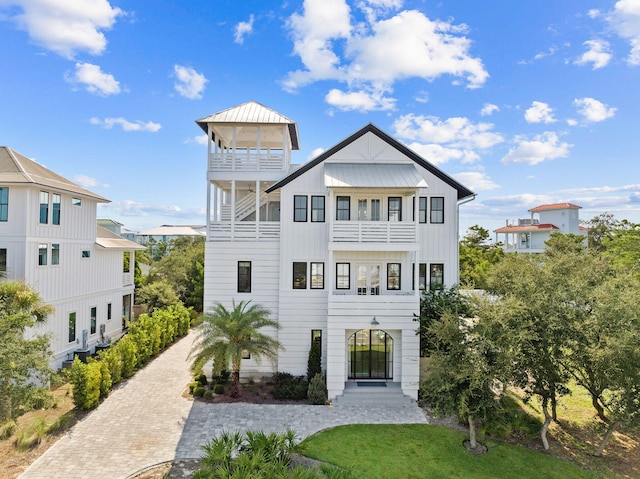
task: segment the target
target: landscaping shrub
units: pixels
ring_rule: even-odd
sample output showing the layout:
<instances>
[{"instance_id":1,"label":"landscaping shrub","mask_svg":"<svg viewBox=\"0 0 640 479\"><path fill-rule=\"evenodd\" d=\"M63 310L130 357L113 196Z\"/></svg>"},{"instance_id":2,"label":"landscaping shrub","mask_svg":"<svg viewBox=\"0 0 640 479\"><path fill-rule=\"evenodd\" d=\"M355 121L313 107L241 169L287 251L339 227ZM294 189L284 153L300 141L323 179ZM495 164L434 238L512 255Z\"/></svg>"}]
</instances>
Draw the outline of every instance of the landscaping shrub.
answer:
<instances>
[{"instance_id":1,"label":"landscaping shrub","mask_svg":"<svg viewBox=\"0 0 640 479\"><path fill-rule=\"evenodd\" d=\"M15 432L17 425L16 421L12 419L9 419L0 426L0 440L4 440L7 439Z\"/></svg>"},{"instance_id":2,"label":"landscaping shrub","mask_svg":"<svg viewBox=\"0 0 640 479\"><path fill-rule=\"evenodd\" d=\"M100 384L100 397L102 398L107 397L111 389L112 384L112 380L109 368L107 363L102 361L93 361L92 364L96 364L100 366L91 366L94 367L99 367L101 377Z\"/></svg>"},{"instance_id":3,"label":"landscaping shrub","mask_svg":"<svg viewBox=\"0 0 640 479\"><path fill-rule=\"evenodd\" d=\"M194 377L194 381L198 382L199 383L204 386L206 386L208 383L207 378L205 374L199 374Z\"/></svg>"},{"instance_id":4,"label":"landscaping shrub","mask_svg":"<svg viewBox=\"0 0 640 479\"><path fill-rule=\"evenodd\" d=\"M274 374L272 379L273 383L273 388L272 393L275 399L286 400L298 400L305 399L307 396L308 383L303 375L296 377L289 373L283 372L279 372Z\"/></svg>"},{"instance_id":5,"label":"landscaping shrub","mask_svg":"<svg viewBox=\"0 0 640 479\"><path fill-rule=\"evenodd\" d=\"M322 372L321 365L321 349L320 342L313 340L309 351L307 373L307 380L311 381L314 376Z\"/></svg>"},{"instance_id":6,"label":"landscaping shrub","mask_svg":"<svg viewBox=\"0 0 640 479\"><path fill-rule=\"evenodd\" d=\"M327 393L326 382L324 377L322 373L317 373L311 380L309 384L307 395L310 404L317 405L322 405L326 404L328 398Z\"/></svg>"},{"instance_id":7,"label":"landscaping shrub","mask_svg":"<svg viewBox=\"0 0 640 479\"><path fill-rule=\"evenodd\" d=\"M113 384L117 384L122 378L122 374L123 364L121 355L119 349L115 347L110 348L105 350L99 351L98 356L99 360L107 364L111 378Z\"/></svg>"},{"instance_id":8,"label":"landscaping shrub","mask_svg":"<svg viewBox=\"0 0 640 479\"><path fill-rule=\"evenodd\" d=\"M46 420L43 418L38 418L32 422L29 428L20 432L15 441L16 448L21 452L23 452L36 446L41 443L47 433L48 426Z\"/></svg>"},{"instance_id":9,"label":"landscaping shrub","mask_svg":"<svg viewBox=\"0 0 640 479\"><path fill-rule=\"evenodd\" d=\"M69 370L69 379L73 386L73 402L78 409L93 409L98 405L100 397L102 380L101 367L100 363L94 361L86 364L81 361L76 357L72 366Z\"/></svg>"},{"instance_id":10,"label":"landscaping shrub","mask_svg":"<svg viewBox=\"0 0 640 479\"><path fill-rule=\"evenodd\" d=\"M201 397L204 395L205 389L202 385L198 384L193 390L193 395L196 397Z\"/></svg>"},{"instance_id":11,"label":"landscaping shrub","mask_svg":"<svg viewBox=\"0 0 640 479\"><path fill-rule=\"evenodd\" d=\"M130 377L135 373L137 366L137 352L138 350L136 344L132 338L127 335L118 341L114 347L117 348L120 354L122 362L122 377L126 379Z\"/></svg>"},{"instance_id":12,"label":"landscaping shrub","mask_svg":"<svg viewBox=\"0 0 640 479\"><path fill-rule=\"evenodd\" d=\"M189 391L192 395L194 391L194 390L199 384L198 382L194 381L189 384Z\"/></svg>"},{"instance_id":13,"label":"landscaping shrub","mask_svg":"<svg viewBox=\"0 0 640 479\"><path fill-rule=\"evenodd\" d=\"M221 395L219 394L224 394L225 389L223 384L216 384L213 388L213 392L216 394Z\"/></svg>"},{"instance_id":14,"label":"landscaping shrub","mask_svg":"<svg viewBox=\"0 0 640 479\"><path fill-rule=\"evenodd\" d=\"M229 382L231 373L223 368L218 375L215 372L215 366L214 368L214 372L212 376L212 382L219 384L225 384ZM215 359L214 357L214 361L215 363Z\"/></svg>"}]
</instances>

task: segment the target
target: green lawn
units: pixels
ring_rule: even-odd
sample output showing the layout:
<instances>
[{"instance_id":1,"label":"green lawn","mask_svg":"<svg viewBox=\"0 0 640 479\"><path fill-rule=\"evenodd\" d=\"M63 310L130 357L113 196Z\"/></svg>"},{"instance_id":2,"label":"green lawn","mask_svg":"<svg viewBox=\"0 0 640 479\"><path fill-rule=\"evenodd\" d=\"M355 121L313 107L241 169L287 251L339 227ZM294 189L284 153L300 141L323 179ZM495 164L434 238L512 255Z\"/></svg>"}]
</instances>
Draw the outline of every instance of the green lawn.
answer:
<instances>
[{"instance_id":1,"label":"green lawn","mask_svg":"<svg viewBox=\"0 0 640 479\"><path fill-rule=\"evenodd\" d=\"M539 452L491 440L482 440L489 448L487 455L475 456L463 449L462 442L467 436L463 433L439 426L423 425L348 425L321 432L303 441L304 455L345 468L351 468L358 477L369 479L412 479L456 479L492 478L519 479L537 478L554 479L592 479L600 476Z\"/></svg>"}]
</instances>

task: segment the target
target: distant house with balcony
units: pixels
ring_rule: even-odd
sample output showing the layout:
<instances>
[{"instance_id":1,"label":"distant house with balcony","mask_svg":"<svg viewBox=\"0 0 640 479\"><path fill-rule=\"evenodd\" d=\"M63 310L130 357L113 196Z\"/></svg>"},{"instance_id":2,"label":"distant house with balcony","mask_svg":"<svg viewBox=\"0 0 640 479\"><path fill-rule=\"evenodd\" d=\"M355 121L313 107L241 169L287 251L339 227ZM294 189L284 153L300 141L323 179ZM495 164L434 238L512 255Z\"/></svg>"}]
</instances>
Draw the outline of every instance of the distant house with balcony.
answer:
<instances>
[{"instance_id":1,"label":"distant house with balcony","mask_svg":"<svg viewBox=\"0 0 640 479\"><path fill-rule=\"evenodd\" d=\"M250 300L268 308L281 329L271 332L283 345L275 364L243 358L242 372L258 377L278 371L306 375L309 350L313 341L320 343L330 399L340 396L349 382L370 380L396 383L406 395L416 400L419 386L419 338L416 334L421 289L455 285L458 281L458 206L474 198L474 193L371 123L304 165L291 165L291 152L300 148L296 122L258 103L249 102L195 121L208 136L208 191L204 305L206 311L218 302L229 308L234 301Z\"/></svg>"},{"instance_id":2,"label":"distant house with balcony","mask_svg":"<svg viewBox=\"0 0 640 479\"><path fill-rule=\"evenodd\" d=\"M93 353L96 345L119 339L131 318L134 288L134 251L144 248L97 224L97 205L108 200L77 185L8 147L0 147L0 265L9 280L22 280L37 290L44 301L55 308L55 312L48 317L46 323L29 331L27 335L50 333L52 350L54 354L53 367L59 367L63 361L77 354L83 356Z\"/></svg>"},{"instance_id":3,"label":"distant house with balcony","mask_svg":"<svg viewBox=\"0 0 640 479\"><path fill-rule=\"evenodd\" d=\"M579 211L582 207L569 203L557 203L537 206L529 210L530 217L513 221L507 221L505 226L494 230L496 242L502 242L505 251L540 253L544 251L546 242L553 233L572 234L584 236L586 241L588 229L579 225Z\"/></svg>"}]
</instances>

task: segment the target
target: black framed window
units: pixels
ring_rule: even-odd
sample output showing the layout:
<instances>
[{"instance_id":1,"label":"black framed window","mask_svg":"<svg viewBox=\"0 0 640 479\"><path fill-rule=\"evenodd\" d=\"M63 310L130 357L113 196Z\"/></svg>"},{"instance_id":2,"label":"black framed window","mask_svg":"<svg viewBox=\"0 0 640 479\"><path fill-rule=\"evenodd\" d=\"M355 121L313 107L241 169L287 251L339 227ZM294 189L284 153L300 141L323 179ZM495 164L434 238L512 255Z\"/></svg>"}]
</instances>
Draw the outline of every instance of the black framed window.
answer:
<instances>
[{"instance_id":1,"label":"black framed window","mask_svg":"<svg viewBox=\"0 0 640 479\"><path fill-rule=\"evenodd\" d=\"M95 307L91 307L90 312L90 334L95 334L97 329L97 308Z\"/></svg>"},{"instance_id":2,"label":"black framed window","mask_svg":"<svg viewBox=\"0 0 640 479\"><path fill-rule=\"evenodd\" d=\"M401 290L401 263L387 263L387 290Z\"/></svg>"},{"instance_id":3,"label":"black framed window","mask_svg":"<svg viewBox=\"0 0 640 479\"><path fill-rule=\"evenodd\" d=\"M418 279L419 285L419 290L425 290L427 281L427 263L419 263ZM415 290L415 262L412 266L412 289Z\"/></svg>"},{"instance_id":4,"label":"black framed window","mask_svg":"<svg viewBox=\"0 0 640 479\"><path fill-rule=\"evenodd\" d=\"M293 262L293 289L307 289L307 262Z\"/></svg>"},{"instance_id":5,"label":"black framed window","mask_svg":"<svg viewBox=\"0 0 640 479\"><path fill-rule=\"evenodd\" d=\"M49 199L49 193L40 191L40 196L39 222L42 224L48 224Z\"/></svg>"},{"instance_id":6,"label":"black framed window","mask_svg":"<svg viewBox=\"0 0 640 479\"><path fill-rule=\"evenodd\" d=\"M336 263L336 289L350 289L350 263Z\"/></svg>"},{"instance_id":7,"label":"black framed window","mask_svg":"<svg viewBox=\"0 0 640 479\"><path fill-rule=\"evenodd\" d=\"M319 330L315 329L311 331L311 342L313 343L317 343L319 346L320 351L322 351L322 330Z\"/></svg>"},{"instance_id":8,"label":"black framed window","mask_svg":"<svg viewBox=\"0 0 640 479\"><path fill-rule=\"evenodd\" d=\"M48 250L47 244L39 244L38 255L38 265L41 266L46 266L47 264L47 248Z\"/></svg>"},{"instance_id":9,"label":"black framed window","mask_svg":"<svg viewBox=\"0 0 640 479\"><path fill-rule=\"evenodd\" d=\"M311 289L324 289L324 263L320 262L313 262L310 264L311 270L310 274L311 278Z\"/></svg>"},{"instance_id":10,"label":"black framed window","mask_svg":"<svg viewBox=\"0 0 640 479\"><path fill-rule=\"evenodd\" d=\"M444 223L444 197L431 197L430 200L431 205L430 206L430 223L440 224Z\"/></svg>"},{"instance_id":11,"label":"black framed window","mask_svg":"<svg viewBox=\"0 0 640 479\"><path fill-rule=\"evenodd\" d=\"M68 342L74 342L76 339L76 312L70 312L68 318Z\"/></svg>"},{"instance_id":12,"label":"black framed window","mask_svg":"<svg viewBox=\"0 0 640 479\"><path fill-rule=\"evenodd\" d=\"M0 190L0 221L4 222L8 221L8 215L9 193L9 188L3 186Z\"/></svg>"},{"instance_id":13,"label":"black framed window","mask_svg":"<svg viewBox=\"0 0 640 479\"><path fill-rule=\"evenodd\" d=\"M51 245L51 264L54 265L59 265L60 256L60 244L55 243Z\"/></svg>"},{"instance_id":14,"label":"black framed window","mask_svg":"<svg viewBox=\"0 0 640 479\"><path fill-rule=\"evenodd\" d=\"M325 196L311 196L311 222L325 222Z\"/></svg>"},{"instance_id":15,"label":"black framed window","mask_svg":"<svg viewBox=\"0 0 640 479\"><path fill-rule=\"evenodd\" d=\"M427 197L419 197L419 223L427 223Z\"/></svg>"},{"instance_id":16,"label":"black framed window","mask_svg":"<svg viewBox=\"0 0 640 479\"><path fill-rule=\"evenodd\" d=\"M7 268L7 249L5 248L0 248L0 272L6 272Z\"/></svg>"},{"instance_id":17,"label":"black framed window","mask_svg":"<svg viewBox=\"0 0 640 479\"><path fill-rule=\"evenodd\" d=\"M112 318L112 303L108 303L107 306L107 320L111 320Z\"/></svg>"},{"instance_id":18,"label":"black framed window","mask_svg":"<svg viewBox=\"0 0 640 479\"><path fill-rule=\"evenodd\" d=\"M340 220L349 221L350 219L350 196L338 196L336 199L336 220Z\"/></svg>"},{"instance_id":19,"label":"black framed window","mask_svg":"<svg viewBox=\"0 0 640 479\"><path fill-rule=\"evenodd\" d=\"M52 196L52 224L56 225L60 225L60 221L61 199L61 195L53 193Z\"/></svg>"},{"instance_id":20,"label":"black framed window","mask_svg":"<svg viewBox=\"0 0 640 479\"><path fill-rule=\"evenodd\" d=\"M237 286L237 292L251 292L251 270L252 266L251 261L238 261Z\"/></svg>"},{"instance_id":21,"label":"black framed window","mask_svg":"<svg viewBox=\"0 0 640 479\"><path fill-rule=\"evenodd\" d=\"M429 286L431 290L444 289L444 264L430 264L430 281Z\"/></svg>"},{"instance_id":22,"label":"black framed window","mask_svg":"<svg viewBox=\"0 0 640 479\"><path fill-rule=\"evenodd\" d=\"M402 221L402 197L388 197L388 221Z\"/></svg>"},{"instance_id":23,"label":"black framed window","mask_svg":"<svg viewBox=\"0 0 640 479\"><path fill-rule=\"evenodd\" d=\"M294 222L307 222L307 207L308 197L304 195L294 195Z\"/></svg>"}]
</instances>

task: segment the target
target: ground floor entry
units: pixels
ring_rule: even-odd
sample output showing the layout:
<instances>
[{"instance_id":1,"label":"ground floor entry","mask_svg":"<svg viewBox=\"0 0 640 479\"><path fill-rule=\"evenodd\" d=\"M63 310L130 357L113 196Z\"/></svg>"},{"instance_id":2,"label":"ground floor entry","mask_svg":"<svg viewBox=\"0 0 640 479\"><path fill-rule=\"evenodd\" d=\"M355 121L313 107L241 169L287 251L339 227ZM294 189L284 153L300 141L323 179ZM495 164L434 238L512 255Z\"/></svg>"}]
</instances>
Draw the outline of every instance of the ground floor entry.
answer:
<instances>
[{"instance_id":1,"label":"ground floor entry","mask_svg":"<svg viewBox=\"0 0 640 479\"><path fill-rule=\"evenodd\" d=\"M355 331L348 339L348 379L393 379L393 338L383 330L364 330Z\"/></svg>"}]
</instances>

